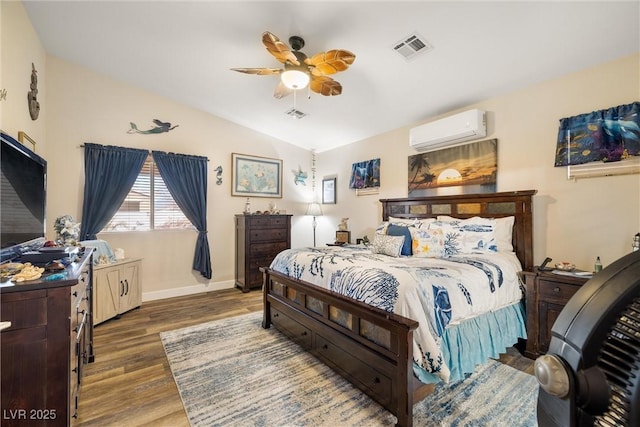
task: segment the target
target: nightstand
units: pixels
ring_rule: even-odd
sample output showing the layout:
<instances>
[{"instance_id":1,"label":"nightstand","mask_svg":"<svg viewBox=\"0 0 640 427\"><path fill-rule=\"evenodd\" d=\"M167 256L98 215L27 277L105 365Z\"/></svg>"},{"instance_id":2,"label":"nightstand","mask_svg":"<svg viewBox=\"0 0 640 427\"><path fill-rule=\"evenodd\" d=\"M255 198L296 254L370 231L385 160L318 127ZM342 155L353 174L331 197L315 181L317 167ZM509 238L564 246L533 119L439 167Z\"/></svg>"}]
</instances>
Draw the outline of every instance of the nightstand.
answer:
<instances>
[{"instance_id":1,"label":"nightstand","mask_svg":"<svg viewBox=\"0 0 640 427\"><path fill-rule=\"evenodd\" d=\"M547 352L551 337L551 328L560 313L569 300L576 292L589 278L557 274L535 270L531 272L527 271L523 272L526 289L527 333L528 337L524 356L534 359Z\"/></svg>"}]
</instances>

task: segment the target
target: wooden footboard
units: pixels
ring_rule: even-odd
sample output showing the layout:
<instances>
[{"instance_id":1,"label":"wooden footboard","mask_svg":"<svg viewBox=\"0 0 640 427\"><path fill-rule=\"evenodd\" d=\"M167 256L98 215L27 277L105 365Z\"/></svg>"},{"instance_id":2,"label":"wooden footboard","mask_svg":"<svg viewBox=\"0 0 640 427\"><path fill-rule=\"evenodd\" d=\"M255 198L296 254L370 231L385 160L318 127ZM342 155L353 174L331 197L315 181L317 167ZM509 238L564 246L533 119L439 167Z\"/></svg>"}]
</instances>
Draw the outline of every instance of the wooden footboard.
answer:
<instances>
[{"instance_id":1,"label":"wooden footboard","mask_svg":"<svg viewBox=\"0 0 640 427\"><path fill-rule=\"evenodd\" d=\"M413 374L412 358L413 332L419 325L416 321L381 310L320 287L285 276L268 268L260 268L264 275L264 316L262 326L267 329L272 325L324 362L391 412L397 417L399 426L412 426L412 405L431 392L435 386L420 383Z\"/></svg>"}]
</instances>

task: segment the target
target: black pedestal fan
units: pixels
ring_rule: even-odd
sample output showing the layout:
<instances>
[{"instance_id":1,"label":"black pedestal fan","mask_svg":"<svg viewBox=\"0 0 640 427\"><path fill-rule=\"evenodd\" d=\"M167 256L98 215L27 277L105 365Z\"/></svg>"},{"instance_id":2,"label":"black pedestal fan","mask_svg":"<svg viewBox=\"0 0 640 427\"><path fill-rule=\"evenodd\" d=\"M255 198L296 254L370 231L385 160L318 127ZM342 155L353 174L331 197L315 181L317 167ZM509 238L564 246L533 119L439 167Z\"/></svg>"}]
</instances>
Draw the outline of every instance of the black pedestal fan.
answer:
<instances>
[{"instance_id":1,"label":"black pedestal fan","mask_svg":"<svg viewBox=\"0 0 640 427\"><path fill-rule=\"evenodd\" d=\"M535 374L540 384L537 413L539 426L640 426L640 251L635 251L621 258L608 266L583 285L579 291L571 298L558 317L552 328L552 335L548 353L538 358L535 363Z\"/></svg>"}]
</instances>

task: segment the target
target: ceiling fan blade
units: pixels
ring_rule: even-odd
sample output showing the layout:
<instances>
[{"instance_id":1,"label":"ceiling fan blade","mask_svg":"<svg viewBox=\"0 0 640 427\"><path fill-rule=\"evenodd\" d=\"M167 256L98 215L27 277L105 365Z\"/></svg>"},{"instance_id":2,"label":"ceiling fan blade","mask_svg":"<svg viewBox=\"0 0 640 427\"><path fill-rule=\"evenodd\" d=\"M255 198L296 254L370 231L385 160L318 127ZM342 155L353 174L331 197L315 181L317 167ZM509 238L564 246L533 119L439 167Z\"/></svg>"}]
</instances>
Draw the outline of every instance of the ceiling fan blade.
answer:
<instances>
[{"instance_id":1,"label":"ceiling fan blade","mask_svg":"<svg viewBox=\"0 0 640 427\"><path fill-rule=\"evenodd\" d=\"M292 89L290 89L283 84L282 81L279 81L274 92L274 97L278 99L284 98L285 97L289 95L293 92Z\"/></svg>"},{"instance_id":2,"label":"ceiling fan blade","mask_svg":"<svg viewBox=\"0 0 640 427\"><path fill-rule=\"evenodd\" d=\"M313 66L312 73L315 75L329 75L346 70L355 61L355 54L349 51L343 50L330 50L326 52L321 52L313 56L306 61L307 64Z\"/></svg>"},{"instance_id":3,"label":"ceiling fan blade","mask_svg":"<svg viewBox=\"0 0 640 427\"><path fill-rule=\"evenodd\" d=\"M321 76L314 76L311 80L310 85L310 89L315 92L321 94L325 96L336 96L342 94L342 85L338 82L329 77Z\"/></svg>"},{"instance_id":4,"label":"ceiling fan blade","mask_svg":"<svg viewBox=\"0 0 640 427\"><path fill-rule=\"evenodd\" d=\"M248 74L266 75L270 75L279 74L283 71L282 69L274 68L231 68L231 70Z\"/></svg>"},{"instance_id":5,"label":"ceiling fan blade","mask_svg":"<svg viewBox=\"0 0 640 427\"><path fill-rule=\"evenodd\" d=\"M276 59L282 63L286 63L288 62L295 65L300 65L299 61L287 45L281 41L278 37L267 31L263 33L262 41L269 53L273 55Z\"/></svg>"}]
</instances>

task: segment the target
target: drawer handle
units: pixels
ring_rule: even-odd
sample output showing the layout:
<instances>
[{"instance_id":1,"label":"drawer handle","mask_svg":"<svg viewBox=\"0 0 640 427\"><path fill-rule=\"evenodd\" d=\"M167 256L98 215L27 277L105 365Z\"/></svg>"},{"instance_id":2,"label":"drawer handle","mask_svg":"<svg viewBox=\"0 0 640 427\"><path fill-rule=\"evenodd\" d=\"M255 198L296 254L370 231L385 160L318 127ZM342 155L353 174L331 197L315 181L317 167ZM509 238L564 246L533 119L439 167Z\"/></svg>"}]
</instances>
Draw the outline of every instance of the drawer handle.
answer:
<instances>
[{"instance_id":1,"label":"drawer handle","mask_svg":"<svg viewBox=\"0 0 640 427\"><path fill-rule=\"evenodd\" d=\"M380 384L381 382L380 378L379 377L375 377L373 381L376 384Z\"/></svg>"},{"instance_id":2,"label":"drawer handle","mask_svg":"<svg viewBox=\"0 0 640 427\"><path fill-rule=\"evenodd\" d=\"M307 332L306 331L302 332L301 336L302 335L303 336L307 336Z\"/></svg>"},{"instance_id":3,"label":"drawer handle","mask_svg":"<svg viewBox=\"0 0 640 427\"><path fill-rule=\"evenodd\" d=\"M279 317L279 314L278 313L274 313L273 316L275 318Z\"/></svg>"},{"instance_id":4,"label":"drawer handle","mask_svg":"<svg viewBox=\"0 0 640 427\"><path fill-rule=\"evenodd\" d=\"M325 344L321 347L325 350L328 350L328 346L329 345Z\"/></svg>"},{"instance_id":5,"label":"drawer handle","mask_svg":"<svg viewBox=\"0 0 640 427\"><path fill-rule=\"evenodd\" d=\"M75 297L79 296L78 295L78 292L76 291L75 291L71 294Z\"/></svg>"},{"instance_id":6,"label":"drawer handle","mask_svg":"<svg viewBox=\"0 0 640 427\"><path fill-rule=\"evenodd\" d=\"M556 287L552 290L556 293L559 293L560 292L560 288L559 287Z\"/></svg>"}]
</instances>

